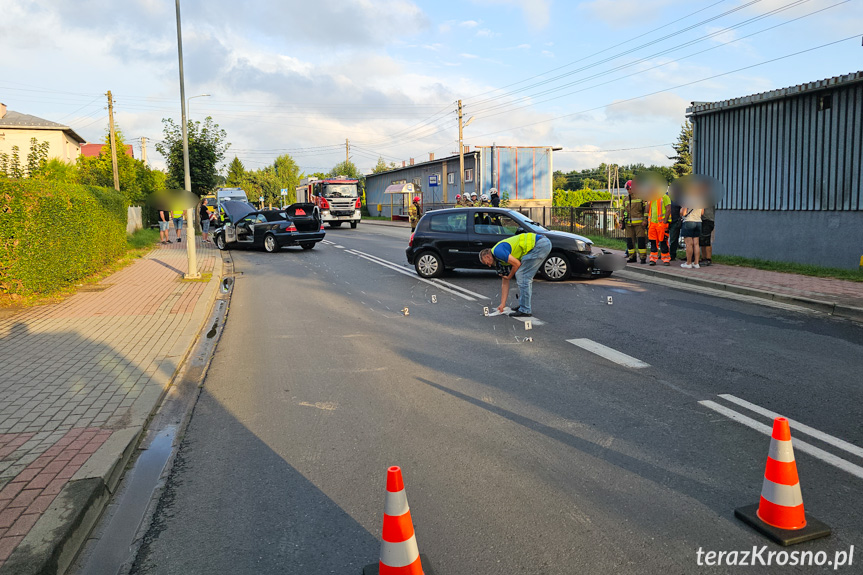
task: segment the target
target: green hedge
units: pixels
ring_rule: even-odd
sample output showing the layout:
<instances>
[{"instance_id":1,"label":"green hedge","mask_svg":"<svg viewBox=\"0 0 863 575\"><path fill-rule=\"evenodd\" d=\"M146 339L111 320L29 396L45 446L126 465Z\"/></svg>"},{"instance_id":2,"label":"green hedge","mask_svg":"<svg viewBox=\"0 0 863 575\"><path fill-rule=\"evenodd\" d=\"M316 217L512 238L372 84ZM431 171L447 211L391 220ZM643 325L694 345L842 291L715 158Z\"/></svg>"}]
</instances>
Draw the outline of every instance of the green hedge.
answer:
<instances>
[{"instance_id":1,"label":"green hedge","mask_svg":"<svg viewBox=\"0 0 863 575\"><path fill-rule=\"evenodd\" d=\"M49 293L69 285L82 278L97 272L120 257L126 250L127 199L123 193L107 188L33 180L16 180L2 178L0 182L0 292L24 295Z\"/></svg>"},{"instance_id":2,"label":"green hedge","mask_svg":"<svg viewBox=\"0 0 863 575\"><path fill-rule=\"evenodd\" d=\"M584 189L572 191L559 189L553 192L553 206L558 207L578 207L587 202L591 201L612 200L611 192L604 192L596 191L586 188Z\"/></svg>"}]
</instances>

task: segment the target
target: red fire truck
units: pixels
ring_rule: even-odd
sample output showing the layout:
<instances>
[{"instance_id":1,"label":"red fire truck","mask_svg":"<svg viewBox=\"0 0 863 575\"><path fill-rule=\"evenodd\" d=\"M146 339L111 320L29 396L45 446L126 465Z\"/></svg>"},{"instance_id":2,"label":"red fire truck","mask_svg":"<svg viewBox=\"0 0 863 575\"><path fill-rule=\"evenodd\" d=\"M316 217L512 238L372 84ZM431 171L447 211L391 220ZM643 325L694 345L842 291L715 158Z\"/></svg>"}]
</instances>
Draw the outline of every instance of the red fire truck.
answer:
<instances>
[{"instance_id":1,"label":"red fire truck","mask_svg":"<svg viewBox=\"0 0 863 575\"><path fill-rule=\"evenodd\" d=\"M352 179L342 176L324 179L310 178L304 178L296 189L297 202L306 202L313 203L319 208L323 222L328 223L332 228L339 227L345 222L349 222L352 228L356 228L361 218L361 199L358 194L358 180Z\"/></svg>"}]
</instances>

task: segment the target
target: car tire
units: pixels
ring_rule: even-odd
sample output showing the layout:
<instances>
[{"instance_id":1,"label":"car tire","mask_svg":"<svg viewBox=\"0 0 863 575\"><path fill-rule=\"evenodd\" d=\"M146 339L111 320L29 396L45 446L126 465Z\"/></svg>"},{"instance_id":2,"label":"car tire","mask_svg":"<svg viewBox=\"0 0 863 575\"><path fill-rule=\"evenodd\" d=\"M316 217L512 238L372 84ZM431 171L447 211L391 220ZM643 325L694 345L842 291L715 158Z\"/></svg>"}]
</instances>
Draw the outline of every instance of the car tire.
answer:
<instances>
[{"instance_id":1,"label":"car tire","mask_svg":"<svg viewBox=\"0 0 863 575\"><path fill-rule=\"evenodd\" d=\"M543 278L549 281L564 281L570 276L571 270L571 266L569 260L564 253L557 252L552 252L546 259L540 267L540 273Z\"/></svg>"},{"instance_id":2,"label":"car tire","mask_svg":"<svg viewBox=\"0 0 863 575\"><path fill-rule=\"evenodd\" d=\"M301 246L303 250L310 250L314 248L315 246L315 242L305 242L307 243L302 243Z\"/></svg>"},{"instance_id":3,"label":"car tire","mask_svg":"<svg viewBox=\"0 0 863 575\"><path fill-rule=\"evenodd\" d=\"M277 241L274 235L269 233L264 236L263 244L264 250L269 253L273 253L279 250L279 246Z\"/></svg>"},{"instance_id":4,"label":"car tire","mask_svg":"<svg viewBox=\"0 0 863 575\"><path fill-rule=\"evenodd\" d=\"M225 239L224 234L216 234L215 241L216 247L220 250L224 251L228 249L228 247Z\"/></svg>"},{"instance_id":5,"label":"car tire","mask_svg":"<svg viewBox=\"0 0 863 575\"><path fill-rule=\"evenodd\" d=\"M435 278L439 277L443 274L445 267L442 258L437 253L430 251L423 251L415 257L415 268L418 275L423 278Z\"/></svg>"},{"instance_id":6,"label":"car tire","mask_svg":"<svg viewBox=\"0 0 863 575\"><path fill-rule=\"evenodd\" d=\"M342 222L330 222L330 228L340 228L342 224Z\"/></svg>"},{"instance_id":7,"label":"car tire","mask_svg":"<svg viewBox=\"0 0 863 575\"><path fill-rule=\"evenodd\" d=\"M352 229L356 229L358 224L358 222L351 222L350 225Z\"/></svg>"}]
</instances>

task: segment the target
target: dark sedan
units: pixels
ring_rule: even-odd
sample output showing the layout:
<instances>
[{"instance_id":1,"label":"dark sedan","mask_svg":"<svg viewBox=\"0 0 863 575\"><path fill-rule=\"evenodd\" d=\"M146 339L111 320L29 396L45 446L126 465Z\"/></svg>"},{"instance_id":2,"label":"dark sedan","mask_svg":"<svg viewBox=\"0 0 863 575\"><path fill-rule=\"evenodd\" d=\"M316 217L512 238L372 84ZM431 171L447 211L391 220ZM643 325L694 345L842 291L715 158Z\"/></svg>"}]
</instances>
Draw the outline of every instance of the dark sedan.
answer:
<instances>
[{"instance_id":1,"label":"dark sedan","mask_svg":"<svg viewBox=\"0 0 863 575\"><path fill-rule=\"evenodd\" d=\"M552 251L540 267L539 274L549 281L562 281L574 275L585 277L607 277L624 266L623 258L602 250L595 252L589 239L574 234L550 230L533 221L516 211L502 208L481 207L437 210L425 214L419 222L406 251L408 263L413 265L420 276L426 278L438 277L446 270L461 268L487 269L479 260L480 251L494 246L499 241L520 233L531 232L546 236L552 241Z\"/></svg>"},{"instance_id":2,"label":"dark sedan","mask_svg":"<svg viewBox=\"0 0 863 575\"><path fill-rule=\"evenodd\" d=\"M286 246L299 246L306 250L312 249L316 243L324 239L325 233L322 229L322 222L317 208L312 203L297 203L282 209L256 211L254 207L245 202L235 201L225 201L221 204L225 221L213 234L216 246L221 250L237 247L263 248L266 252L274 252Z\"/></svg>"}]
</instances>

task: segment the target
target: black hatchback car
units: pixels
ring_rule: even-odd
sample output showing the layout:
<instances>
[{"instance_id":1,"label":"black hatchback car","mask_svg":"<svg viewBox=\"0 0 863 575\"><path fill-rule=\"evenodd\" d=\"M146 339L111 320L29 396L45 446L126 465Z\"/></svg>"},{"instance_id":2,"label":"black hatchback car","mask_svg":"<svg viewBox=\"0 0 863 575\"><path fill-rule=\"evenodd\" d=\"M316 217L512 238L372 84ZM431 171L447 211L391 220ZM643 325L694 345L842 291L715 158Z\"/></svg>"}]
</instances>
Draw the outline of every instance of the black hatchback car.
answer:
<instances>
[{"instance_id":1,"label":"black hatchback car","mask_svg":"<svg viewBox=\"0 0 863 575\"><path fill-rule=\"evenodd\" d=\"M616 270L622 269L625 264L623 259L604 250L595 253L591 240L578 235L550 230L530 220L520 213L510 209L486 207L472 208L456 208L432 211L425 214L419 222L406 251L408 263L414 266L419 276L426 278L438 277L446 270L461 268L487 269L479 260L480 251L494 246L499 241L520 233L531 232L543 235L549 238L552 244L552 251L540 267L539 274L545 279L552 281L562 281L574 275L584 277L606 277Z\"/></svg>"}]
</instances>

